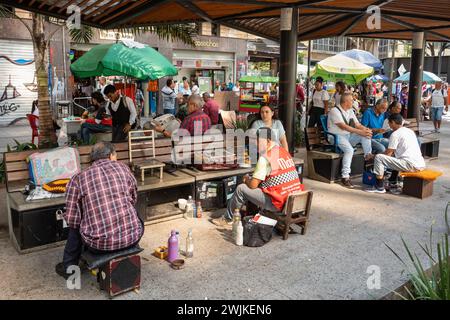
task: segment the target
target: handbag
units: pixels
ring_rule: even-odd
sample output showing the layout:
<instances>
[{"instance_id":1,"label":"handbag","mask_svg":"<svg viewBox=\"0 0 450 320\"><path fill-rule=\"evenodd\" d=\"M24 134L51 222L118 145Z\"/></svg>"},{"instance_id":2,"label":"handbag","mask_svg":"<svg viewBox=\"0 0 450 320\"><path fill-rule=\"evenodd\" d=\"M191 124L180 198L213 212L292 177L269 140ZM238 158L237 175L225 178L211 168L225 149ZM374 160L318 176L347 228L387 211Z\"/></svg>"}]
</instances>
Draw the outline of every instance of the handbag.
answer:
<instances>
[{"instance_id":1,"label":"handbag","mask_svg":"<svg viewBox=\"0 0 450 320\"><path fill-rule=\"evenodd\" d=\"M374 173L370 170L367 170L363 172L363 184L371 186L375 186L376 182L376 177Z\"/></svg>"},{"instance_id":2,"label":"handbag","mask_svg":"<svg viewBox=\"0 0 450 320\"><path fill-rule=\"evenodd\" d=\"M252 220L254 216L248 216L243 218L244 225L243 238L243 242L244 246L253 247L260 247L264 245L271 240L273 232L273 226L257 223Z\"/></svg>"}]
</instances>

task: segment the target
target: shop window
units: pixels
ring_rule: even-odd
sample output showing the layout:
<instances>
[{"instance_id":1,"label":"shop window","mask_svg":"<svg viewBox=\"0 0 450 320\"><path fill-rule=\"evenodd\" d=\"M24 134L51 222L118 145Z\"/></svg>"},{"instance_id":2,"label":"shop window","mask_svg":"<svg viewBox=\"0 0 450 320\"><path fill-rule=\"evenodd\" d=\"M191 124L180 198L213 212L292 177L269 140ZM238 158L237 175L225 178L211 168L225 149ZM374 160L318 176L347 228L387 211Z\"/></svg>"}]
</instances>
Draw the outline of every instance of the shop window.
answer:
<instances>
[{"instance_id":1,"label":"shop window","mask_svg":"<svg viewBox=\"0 0 450 320\"><path fill-rule=\"evenodd\" d=\"M214 36L219 37L220 35L220 25L218 24L212 23L211 26L211 35Z\"/></svg>"}]
</instances>

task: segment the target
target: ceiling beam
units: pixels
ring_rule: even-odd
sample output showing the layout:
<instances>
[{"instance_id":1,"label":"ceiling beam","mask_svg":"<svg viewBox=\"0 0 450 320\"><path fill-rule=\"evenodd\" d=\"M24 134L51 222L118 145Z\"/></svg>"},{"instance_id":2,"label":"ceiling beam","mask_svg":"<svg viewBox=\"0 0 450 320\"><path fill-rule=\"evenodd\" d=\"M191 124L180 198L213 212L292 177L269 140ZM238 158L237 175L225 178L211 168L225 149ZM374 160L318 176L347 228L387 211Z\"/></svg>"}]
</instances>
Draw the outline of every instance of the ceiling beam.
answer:
<instances>
[{"instance_id":1,"label":"ceiling beam","mask_svg":"<svg viewBox=\"0 0 450 320\"><path fill-rule=\"evenodd\" d=\"M342 31L339 35L339 37L343 37L347 35L347 33L349 33L362 19L366 16L363 14L359 14L361 15L356 16L353 20L349 25L349 26Z\"/></svg>"},{"instance_id":2,"label":"ceiling beam","mask_svg":"<svg viewBox=\"0 0 450 320\"><path fill-rule=\"evenodd\" d=\"M296 7L301 8L305 6L309 5L313 3L322 3L331 1L329 0L311 0L313 1L304 2L306 1L301 1L290 3L279 3L278 5L264 8L255 9L222 17L215 20L216 23L220 23L223 21L232 20L236 18L243 17L249 15L267 12L283 8L287 8Z\"/></svg>"},{"instance_id":3,"label":"ceiling beam","mask_svg":"<svg viewBox=\"0 0 450 320\"><path fill-rule=\"evenodd\" d=\"M46 0L42 1L42 2L38 7L39 9L43 9L41 8L44 7L48 1L49 0Z\"/></svg>"},{"instance_id":4,"label":"ceiling beam","mask_svg":"<svg viewBox=\"0 0 450 320\"><path fill-rule=\"evenodd\" d=\"M251 34L274 41L278 43L279 43L279 41L278 37L275 37L262 33L243 27L239 25L230 23L229 22L225 22L221 24L223 25L233 29Z\"/></svg>"},{"instance_id":5,"label":"ceiling beam","mask_svg":"<svg viewBox=\"0 0 450 320\"><path fill-rule=\"evenodd\" d=\"M422 27L409 23L399 19L396 16L395 18L391 16L387 15L383 15L380 17L385 20L398 25L411 29L411 31L426 31ZM450 37L434 31L430 30L427 30L427 33L431 34L442 39L446 41L450 41Z\"/></svg>"},{"instance_id":6,"label":"ceiling beam","mask_svg":"<svg viewBox=\"0 0 450 320\"><path fill-rule=\"evenodd\" d=\"M92 11L88 14L86 14L86 19L90 19L92 17L97 13L101 11L101 12L105 12L105 7L101 6L98 7L98 8ZM114 9L121 0L112 0L108 5L110 9Z\"/></svg>"},{"instance_id":7,"label":"ceiling beam","mask_svg":"<svg viewBox=\"0 0 450 320\"><path fill-rule=\"evenodd\" d=\"M336 24L345 21L354 17L354 14L345 14L347 15L339 16L333 20L329 20L325 21L325 23L319 25L312 29L298 35L298 37L302 37L308 35L308 34L312 34L322 29L327 25L332 24Z\"/></svg>"},{"instance_id":8,"label":"ceiling beam","mask_svg":"<svg viewBox=\"0 0 450 320\"><path fill-rule=\"evenodd\" d=\"M127 0L123 0L121 3L113 7L112 7L105 11L103 13L96 16L91 20L95 22L102 18L116 11L126 5L130 3L131 2Z\"/></svg>"},{"instance_id":9,"label":"ceiling beam","mask_svg":"<svg viewBox=\"0 0 450 320\"><path fill-rule=\"evenodd\" d=\"M183 0L178 0L175 2L179 5L192 12L204 20L208 22L213 23L213 19L204 11L196 5L191 1Z\"/></svg>"},{"instance_id":10,"label":"ceiling beam","mask_svg":"<svg viewBox=\"0 0 450 320\"><path fill-rule=\"evenodd\" d=\"M382 9L381 7L381 14L383 15L385 14L405 17L421 19L426 19L438 21L443 21L450 22L450 17L439 17L423 14L414 13L414 14L403 11L392 10ZM367 13L367 9L360 9L348 8L332 6L322 5L309 4L302 7L312 9L326 9L343 12L344 13L356 13L358 14Z\"/></svg>"},{"instance_id":11,"label":"ceiling beam","mask_svg":"<svg viewBox=\"0 0 450 320\"><path fill-rule=\"evenodd\" d=\"M64 11L68 9L67 8L75 2L77 1L75 0L72 0L68 1L65 5L61 6L59 10L58 11L59 15L60 14ZM54 7L56 7L56 4L59 2L55 2L49 9L50 11L53 10Z\"/></svg>"},{"instance_id":12,"label":"ceiling beam","mask_svg":"<svg viewBox=\"0 0 450 320\"><path fill-rule=\"evenodd\" d=\"M132 20L149 12L155 8L169 1L167 0L155 0L153 1L138 1L133 5L125 9L129 11L133 8L132 12L125 15L123 12L119 12L120 18L114 20L105 27L111 29L121 26ZM102 25L105 22L112 20L111 16L110 18L101 21ZM115 14L114 18L118 17ZM136 5L140 3L140 6Z\"/></svg>"}]
</instances>

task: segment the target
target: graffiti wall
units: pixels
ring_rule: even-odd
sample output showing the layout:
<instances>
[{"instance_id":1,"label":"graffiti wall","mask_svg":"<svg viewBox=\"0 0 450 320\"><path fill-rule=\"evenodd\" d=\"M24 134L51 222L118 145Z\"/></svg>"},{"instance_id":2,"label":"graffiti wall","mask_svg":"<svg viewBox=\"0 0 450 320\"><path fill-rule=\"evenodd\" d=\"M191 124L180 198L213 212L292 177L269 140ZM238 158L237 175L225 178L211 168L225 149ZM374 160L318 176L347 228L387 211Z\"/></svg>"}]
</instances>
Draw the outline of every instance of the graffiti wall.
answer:
<instances>
[{"instance_id":1,"label":"graffiti wall","mask_svg":"<svg viewBox=\"0 0 450 320\"><path fill-rule=\"evenodd\" d=\"M32 101L37 99L34 58L32 42L16 40L13 41L0 39L0 126L4 126L9 124L16 119L27 116L26 114L31 113Z\"/></svg>"}]
</instances>

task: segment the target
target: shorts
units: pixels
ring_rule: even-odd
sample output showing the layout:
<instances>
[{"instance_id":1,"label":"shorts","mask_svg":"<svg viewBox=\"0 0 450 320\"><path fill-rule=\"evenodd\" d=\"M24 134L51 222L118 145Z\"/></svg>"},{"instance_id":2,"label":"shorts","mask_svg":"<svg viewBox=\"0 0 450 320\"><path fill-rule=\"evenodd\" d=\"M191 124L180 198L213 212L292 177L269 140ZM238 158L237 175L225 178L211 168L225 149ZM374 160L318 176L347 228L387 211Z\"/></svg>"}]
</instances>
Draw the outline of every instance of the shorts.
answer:
<instances>
[{"instance_id":1,"label":"shorts","mask_svg":"<svg viewBox=\"0 0 450 320\"><path fill-rule=\"evenodd\" d=\"M443 106L441 107L431 107L431 110L430 115L432 120L435 121L441 121L442 119L442 117L444 108Z\"/></svg>"}]
</instances>

